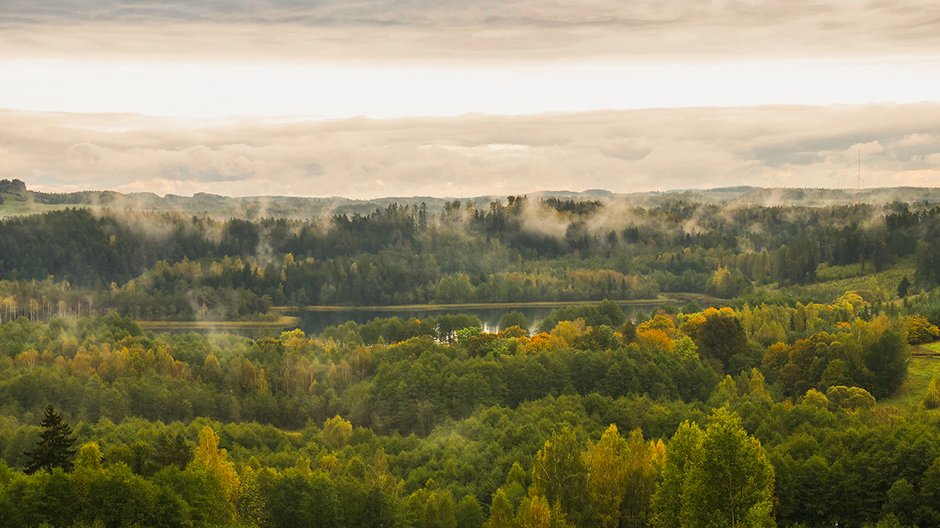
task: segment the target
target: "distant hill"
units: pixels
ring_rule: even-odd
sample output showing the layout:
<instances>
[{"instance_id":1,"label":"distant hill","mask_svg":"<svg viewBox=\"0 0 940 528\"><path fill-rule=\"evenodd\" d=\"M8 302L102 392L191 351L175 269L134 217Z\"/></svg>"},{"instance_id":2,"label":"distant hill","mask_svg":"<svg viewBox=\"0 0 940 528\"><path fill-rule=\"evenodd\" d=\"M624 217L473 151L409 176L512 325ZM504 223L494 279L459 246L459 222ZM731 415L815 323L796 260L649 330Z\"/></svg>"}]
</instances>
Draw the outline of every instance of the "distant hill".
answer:
<instances>
[{"instance_id":1,"label":"distant hill","mask_svg":"<svg viewBox=\"0 0 940 528\"><path fill-rule=\"evenodd\" d=\"M0 217L30 214L71 207L87 207L95 209L161 211L172 211L223 218L237 217L248 218L267 217L304 218L335 214L366 214L394 203L405 205L426 204L430 212L438 212L447 201L459 200L484 205L496 199L505 200L506 196L481 196L466 198L454 198L419 196L358 200L340 197L298 197L276 196L230 197L206 193L197 193L190 197L168 194L162 197L153 193L122 193L111 191L84 191L69 193L47 193L29 190L24 181L15 180L0 180ZM860 190L836 189L766 188L738 186L701 190L694 189L620 194L600 189L592 189L581 192L569 191L543 191L526 193L530 197L589 200L637 205L653 205L672 200L683 200L707 203L820 206L859 203L885 204L896 201L940 203L940 188L922 188L908 187L864 189Z\"/></svg>"}]
</instances>

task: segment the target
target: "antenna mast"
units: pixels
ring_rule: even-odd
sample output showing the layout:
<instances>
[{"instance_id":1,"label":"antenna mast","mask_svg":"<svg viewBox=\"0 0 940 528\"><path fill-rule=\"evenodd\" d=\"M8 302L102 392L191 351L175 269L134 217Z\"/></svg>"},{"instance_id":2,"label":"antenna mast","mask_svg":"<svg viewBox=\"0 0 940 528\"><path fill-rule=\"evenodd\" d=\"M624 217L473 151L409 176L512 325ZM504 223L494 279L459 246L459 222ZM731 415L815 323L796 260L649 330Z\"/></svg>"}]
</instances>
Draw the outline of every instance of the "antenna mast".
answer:
<instances>
[{"instance_id":1,"label":"antenna mast","mask_svg":"<svg viewBox=\"0 0 940 528\"><path fill-rule=\"evenodd\" d=\"M860 187L861 183L860 176L860 147L858 147L858 162L857 183L857 188L860 193Z\"/></svg>"}]
</instances>

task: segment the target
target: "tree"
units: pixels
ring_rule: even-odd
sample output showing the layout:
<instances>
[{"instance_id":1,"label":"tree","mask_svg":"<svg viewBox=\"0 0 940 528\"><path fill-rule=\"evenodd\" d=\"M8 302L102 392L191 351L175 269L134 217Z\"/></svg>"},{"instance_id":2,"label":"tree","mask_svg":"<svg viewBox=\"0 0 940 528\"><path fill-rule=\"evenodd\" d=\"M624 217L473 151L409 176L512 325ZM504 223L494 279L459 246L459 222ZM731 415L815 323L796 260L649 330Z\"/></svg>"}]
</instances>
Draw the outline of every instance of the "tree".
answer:
<instances>
[{"instance_id":1,"label":"tree","mask_svg":"<svg viewBox=\"0 0 940 528\"><path fill-rule=\"evenodd\" d=\"M513 513L513 508L503 489L499 487L494 494L491 501L489 520L484 524L484 528L516 528L516 522Z\"/></svg>"},{"instance_id":2,"label":"tree","mask_svg":"<svg viewBox=\"0 0 940 528\"><path fill-rule=\"evenodd\" d=\"M871 392L876 397L886 396L895 392L901 385L907 376L909 359L909 351L907 343L897 331L889 330L884 332L877 341L865 350L864 359L866 365L873 375L874 381Z\"/></svg>"},{"instance_id":3,"label":"tree","mask_svg":"<svg viewBox=\"0 0 940 528\"><path fill-rule=\"evenodd\" d=\"M572 430L566 426L559 432L553 432L536 456L533 471L532 485L530 491L531 496L543 496L549 504L559 503L563 512L577 525L583 525L588 509L587 472L581 454L580 444Z\"/></svg>"},{"instance_id":4,"label":"tree","mask_svg":"<svg viewBox=\"0 0 940 528\"><path fill-rule=\"evenodd\" d=\"M697 326L690 328L690 335L694 340L702 355L719 360L726 371L731 363L732 357L746 352L747 346L747 338L742 324L733 310L726 308L718 310L711 308L703 312L704 318Z\"/></svg>"},{"instance_id":5,"label":"tree","mask_svg":"<svg viewBox=\"0 0 940 528\"><path fill-rule=\"evenodd\" d=\"M625 494L627 470L624 454L626 444L617 429L616 425L611 424L601 437L597 444L590 443L583 457L588 472L587 483L591 507L592 525L605 528L613 528L618 526L620 521L620 508Z\"/></svg>"},{"instance_id":6,"label":"tree","mask_svg":"<svg viewBox=\"0 0 940 528\"><path fill-rule=\"evenodd\" d=\"M275 477L261 487L267 497L270 519L273 525L279 527L306 527L313 526L327 528L334 528L340 525L338 506L338 500L335 487L330 479L322 473L313 473L307 468L288 468L284 473Z\"/></svg>"},{"instance_id":7,"label":"tree","mask_svg":"<svg viewBox=\"0 0 940 528\"><path fill-rule=\"evenodd\" d=\"M683 489L686 476L693 457L698 452L702 441L703 433L697 424L686 421L680 425L667 446L665 462L660 483L652 499L652 525L656 528L675 528L680 526L680 515L683 502Z\"/></svg>"},{"instance_id":8,"label":"tree","mask_svg":"<svg viewBox=\"0 0 940 528\"><path fill-rule=\"evenodd\" d=\"M867 391L859 387L849 387L840 385L831 387L827 389L826 396L833 405L840 408L849 410L870 409L874 407L876 403L875 398Z\"/></svg>"},{"instance_id":9,"label":"tree","mask_svg":"<svg viewBox=\"0 0 940 528\"><path fill-rule=\"evenodd\" d=\"M424 505L424 518L426 522L425 526L429 528L458 528L458 520L456 516L456 506L452 494L448 491L435 491L430 492Z\"/></svg>"},{"instance_id":10,"label":"tree","mask_svg":"<svg viewBox=\"0 0 940 528\"><path fill-rule=\"evenodd\" d=\"M924 473L920 482L920 516L923 522L920 526L940 526L940 457L937 457Z\"/></svg>"},{"instance_id":11,"label":"tree","mask_svg":"<svg viewBox=\"0 0 940 528\"><path fill-rule=\"evenodd\" d=\"M234 506L238 498L241 486L240 479L233 463L228 460L227 450L219 447L219 437L211 427L205 425L199 434L199 443L195 449L191 466L205 471L216 479L229 503Z\"/></svg>"},{"instance_id":12,"label":"tree","mask_svg":"<svg viewBox=\"0 0 940 528\"><path fill-rule=\"evenodd\" d=\"M940 328L930 322L926 317L919 315L911 315L906 318L907 328L907 339L908 343L914 345L928 343L940 339Z\"/></svg>"},{"instance_id":13,"label":"tree","mask_svg":"<svg viewBox=\"0 0 940 528\"><path fill-rule=\"evenodd\" d=\"M455 513L457 520L457 528L480 528L484 522L484 517L481 506L475 496L468 494L463 497L457 504Z\"/></svg>"},{"instance_id":14,"label":"tree","mask_svg":"<svg viewBox=\"0 0 940 528\"><path fill-rule=\"evenodd\" d=\"M238 517L241 521L251 526L262 527L270 525L270 517L265 499L258 476L258 472L249 466L245 470L241 479L241 491L236 506Z\"/></svg>"},{"instance_id":15,"label":"tree","mask_svg":"<svg viewBox=\"0 0 940 528\"><path fill-rule=\"evenodd\" d=\"M324 423L322 434L324 442L327 446L333 449L338 449L346 445L352 436L353 428L352 423L337 415L332 418L327 419Z\"/></svg>"},{"instance_id":16,"label":"tree","mask_svg":"<svg viewBox=\"0 0 940 528\"><path fill-rule=\"evenodd\" d=\"M49 472L54 468L58 467L70 472L72 468L72 461L77 451L74 447L76 440L69 425L63 421L62 416L56 411L52 405L47 405L40 424L43 430L40 434L40 439L35 448L24 453L30 459L24 471L31 474L43 469Z\"/></svg>"},{"instance_id":17,"label":"tree","mask_svg":"<svg viewBox=\"0 0 940 528\"><path fill-rule=\"evenodd\" d=\"M536 496L529 499L522 500L517 517L517 524L519 528L551 528L551 510L545 498L541 496Z\"/></svg>"},{"instance_id":18,"label":"tree","mask_svg":"<svg viewBox=\"0 0 940 528\"><path fill-rule=\"evenodd\" d=\"M193 454L192 450L181 433L177 433L176 437L171 437L165 430L157 436L152 457L152 462L159 468L174 466L183 470L192 458Z\"/></svg>"},{"instance_id":19,"label":"tree","mask_svg":"<svg viewBox=\"0 0 940 528\"><path fill-rule=\"evenodd\" d=\"M525 314L519 311L511 311L502 315L499 321L499 325L500 331L514 326L518 326L524 330L528 331L530 325L528 319Z\"/></svg>"},{"instance_id":20,"label":"tree","mask_svg":"<svg viewBox=\"0 0 940 528\"><path fill-rule=\"evenodd\" d=\"M925 408L928 409L933 409L940 408L940 382L936 376L933 376L930 382L924 397L922 401Z\"/></svg>"},{"instance_id":21,"label":"tree","mask_svg":"<svg viewBox=\"0 0 940 528\"><path fill-rule=\"evenodd\" d=\"M683 503L680 510L681 526L691 528L762 528L775 526L773 515L773 495L774 471L758 440L748 435L741 425L738 416L721 407L712 414L699 447L693 453L683 485Z\"/></svg>"},{"instance_id":22,"label":"tree","mask_svg":"<svg viewBox=\"0 0 940 528\"><path fill-rule=\"evenodd\" d=\"M75 463L76 472L84 470L85 471L94 472L102 470L102 454L98 442L89 442L84 444L79 448Z\"/></svg>"},{"instance_id":23,"label":"tree","mask_svg":"<svg viewBox=\"0 0 940 528\"><path fill-rule=\"evenodd\" d=\"M900 281L897 288L897 293L898 297L902 298L906 297L910 289L911 283L906 274Z\"/></svg>"},{"instance_id":24,"label":"tree","mask_svg":"<svg viewBox=\"0 0 940 528\"><path fill-rule=\"evenodd\" d=\"M888 500L885 506L887 511L897 517L901 523L908 525L913 524L914 516L918 506L918 498L914 486L905 479L902 478L894 482L888 491L887 496Z\"/></svg>"},{"instance_id":25,"label":"tree","mask_svg":"<svg viewBox=\"0 0 940 528\"><path fill-rule=\"evenodd\" d=\"M640 429L633 430L626 442L626 488L621 509L621 527L632 528L647 527L650 515L651 497L655 490L657 475L664 461L665 449L661 441L655 441L646 442Z\"/></svg>"}]
</instances>

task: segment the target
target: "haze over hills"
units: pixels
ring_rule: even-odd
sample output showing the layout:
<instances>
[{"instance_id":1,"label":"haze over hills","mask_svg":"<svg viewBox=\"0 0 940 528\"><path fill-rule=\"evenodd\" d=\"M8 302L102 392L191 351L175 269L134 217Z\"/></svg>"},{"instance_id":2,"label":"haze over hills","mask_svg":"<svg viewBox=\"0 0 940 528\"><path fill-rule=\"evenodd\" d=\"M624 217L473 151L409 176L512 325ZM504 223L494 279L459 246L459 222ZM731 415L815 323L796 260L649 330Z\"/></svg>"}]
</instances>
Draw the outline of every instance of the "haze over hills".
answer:
<instances>
[{"instance_id":1,"label":"haze over hills","mask_svg":"<svg viewBox=\"0 0 940 528\"><path fill-rule=\"evenodd\" d=\"M0 5L0 527L217 528L919 528L940 527L940 33L940 3L935 0L540 1L536 0L238 0L1 0Z\"/></svg>"},{"instance_id":2,"label":"haze over hills","mask_svg":"<svg viewBox=\"0 0 940 528\"><path fill-rule=\"evenodd\" d=\"M363 200L334 196L327 197L257 196L233 197L207 193L196 193L191 196L168 194L161 196L155 193L123 193L112 191L83 191L68 193L49 193L31 190L24 181L15 180L0 180L0 217L37 213L67 207L89 207L95 209L160 211L173 211L224 218L231 217L259 218L266 217L300 218L338 214L366 214L394 203L405 205L417 205L424 203L431 212L439 212L446 202L456 200L469 201L478 206L506 197L491 195L464 197L401 196ZM800 205L805 206L821 206L866 203L880 205L896 201L940 203L940 187L909 187L854 189L839 189L767 188L744 186L708 189L680 189L660 192L614 193L600 188L581 191L537 191L525 194L531 197L548 198L568 198L634 205L652 205L671 200L683 200L706 203L778 206Z\"/></svg>"}]
</instances>

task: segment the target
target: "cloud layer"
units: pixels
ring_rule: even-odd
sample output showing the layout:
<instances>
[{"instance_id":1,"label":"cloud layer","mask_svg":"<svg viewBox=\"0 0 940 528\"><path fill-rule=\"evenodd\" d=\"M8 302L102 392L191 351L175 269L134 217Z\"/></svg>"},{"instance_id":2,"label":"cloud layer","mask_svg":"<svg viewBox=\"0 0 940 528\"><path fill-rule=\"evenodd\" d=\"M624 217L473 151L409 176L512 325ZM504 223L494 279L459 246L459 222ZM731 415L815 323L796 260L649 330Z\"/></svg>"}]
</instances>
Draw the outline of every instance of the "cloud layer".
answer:
<instances>
[{"instance_id":1,"label":"cloud layer","mask_svg":"<svg viewBox=\"0 0 940 528\"><path fill-rule=\"evenodd\" d=\"M393 195L465 196L599 188L620 192L741 185L807 187L856 187L857 156L862 156L862 186L936 186L940 179L940 104L927 103L908 105L724 108L616 111L530 116L479 116L375 120L295 121L248 120L220 122L177 121L131 115L0 112L0 178L20 178L39 190L107 189L185 194L202 191L231 195L299 195L365 198Z\"/></svg>"},{"instance_id":2,"label":"cloud layer","mask_svg":"<svg viewBox=\"0 0 940 528\"><path fill-rule=\"evenodd\" d=\"M356 60L411 59L449 62L564 59L591 57L650 58L852 56L934 54L940 46L940 6L929 0L754 1L750 0L702 2L679 0L599 0L556 2L537 0L380 0L299 2L295 0L257 0L155 3L136 0L6 0L0 8L0 56L17 57L92 55L103 57L219 57L237 60L249 57Z\"/></svg>"}]
</instances>

